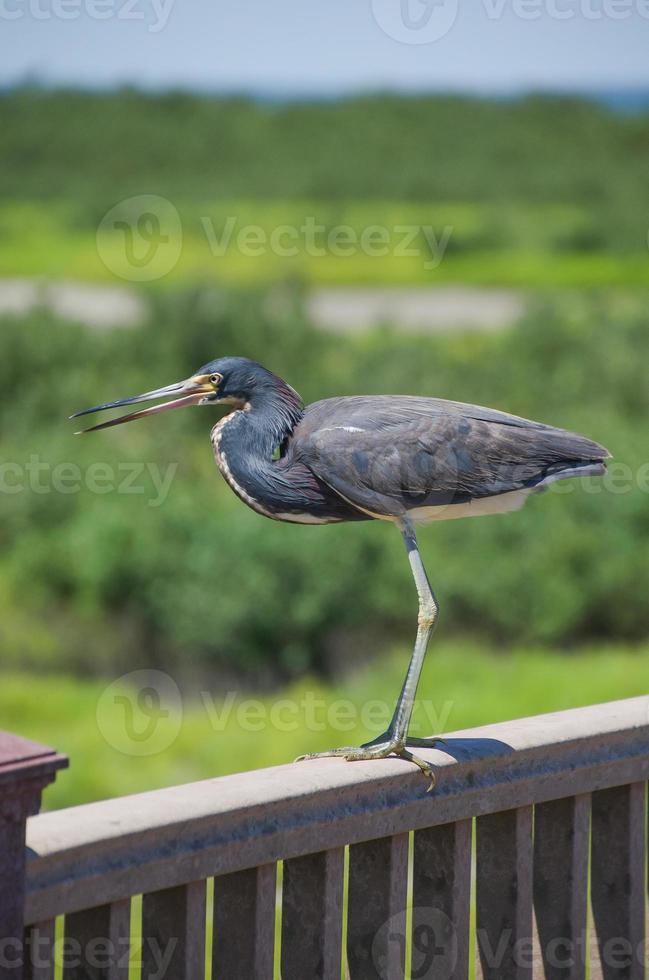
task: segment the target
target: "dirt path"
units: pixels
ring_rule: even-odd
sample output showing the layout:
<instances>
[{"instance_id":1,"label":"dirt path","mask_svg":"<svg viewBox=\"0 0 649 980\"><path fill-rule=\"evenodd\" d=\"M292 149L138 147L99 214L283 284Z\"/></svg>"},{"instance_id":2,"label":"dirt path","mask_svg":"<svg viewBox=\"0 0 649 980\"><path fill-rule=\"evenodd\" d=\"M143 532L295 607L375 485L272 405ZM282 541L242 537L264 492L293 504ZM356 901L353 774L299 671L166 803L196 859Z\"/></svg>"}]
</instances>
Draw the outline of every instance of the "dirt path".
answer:
<instances>
[{"instance_id":1,"label":"dirt path","mask_svg":"<svg viewBox=\"0 0 649 980\"><path fill-rule=\"evenodd\" d=\"M307 311L317 327L343 333L359 331L390 322L404 330L428 333L452 330L490 330L514 324L525 311L525 295L513 291L462 286L439 287L315 287L307 297ZM146 318L148 304L142 294L125 286L69 282L50 283L26 279L0 279L0 314L24 314L40 306L46 306L61 317L86 323L92 327L136 326Z\"/></svg>"},{"instance_id":2,"label":"dirt path","mask_svg":"<svg viewBox=\"0 0 649 980\"><path fill-rule=\"evenodd\" d=\"M308 300L308 310L314 322L319 326L340 332L360 330L386 323L392 323L406 330L424 332L442 332L450 330L486 330L495 329L515 323L525 312L524 295L510 290L482 289L466 286L416 287L331 287L313 290Z\"/></svg>"}]
</instances>

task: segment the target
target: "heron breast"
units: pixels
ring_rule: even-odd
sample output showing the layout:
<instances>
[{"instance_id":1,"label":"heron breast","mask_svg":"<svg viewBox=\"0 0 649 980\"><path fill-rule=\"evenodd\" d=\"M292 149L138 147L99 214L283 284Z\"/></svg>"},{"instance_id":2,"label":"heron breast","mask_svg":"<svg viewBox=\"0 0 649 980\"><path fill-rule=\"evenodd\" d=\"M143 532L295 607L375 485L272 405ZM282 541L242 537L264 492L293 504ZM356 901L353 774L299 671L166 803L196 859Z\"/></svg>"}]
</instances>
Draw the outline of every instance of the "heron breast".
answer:
<instances>
[{"instance_id":1,"label":"heron breast","mask_svg":"<svg viewBox=\"0 0 649 980\"><path fill-rule=\"evenodd\" d=\"M219 421L213 428L211 432L211 440L215 458L218 468L229 486L238 497L251 508L264 516L271 517L275 516L272 512L268 511L261 503L247 492L236 480L229 465L226 455L221 446L221 442L224 428L232 419L236 413L231 413Z\"/></svg>"},{"instance_id":2,"label":"heron breast","mask_svg":"<svg viewBox=\"0 0 649 980\"><path fill-rule=\"evenodd\" d=\"M213 428L211 432L211 440L215 458L219 470L227 483L239 499L256 512L263 516L273 519L286 522L308 524L324 524L336 522L340 519L333 517L322 517L303 512L280 512L271 510L266 507L256 498L249 493L237 480L232 472L225 452L222 447L221 442L224 428L236 413L231 413L219 421Z\"/></svg>"}]
</instances>

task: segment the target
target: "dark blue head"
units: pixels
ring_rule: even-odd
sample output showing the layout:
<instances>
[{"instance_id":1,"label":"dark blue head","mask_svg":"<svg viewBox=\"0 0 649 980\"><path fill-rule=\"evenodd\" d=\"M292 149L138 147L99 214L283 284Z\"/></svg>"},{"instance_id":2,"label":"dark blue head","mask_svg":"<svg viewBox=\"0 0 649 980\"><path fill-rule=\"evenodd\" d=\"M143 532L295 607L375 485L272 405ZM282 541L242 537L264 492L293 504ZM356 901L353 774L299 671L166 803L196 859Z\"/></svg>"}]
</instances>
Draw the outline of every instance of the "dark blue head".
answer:
<instances>
[{"instance_id":1,"label":"dark blue head","mask_svg":"<svg viewBox=\"0 0 649 980\"><path fill-rule=\"evenodd\" d=\"M240 408L282 407L289 414L299 414L302 406L300 396L279 377L252 360L240 357L224 357L208 362L187 380L135 396L95 406L77 413L72 418L104 410L175 395L174 400L111 420L85 430L87 432L108 427L149 415L189 405L227 404Z\"/></svg>"},{"instance_id":2,"label":"dark blue head","mask_svg":"<svg viewBox=\"0 0 649 980\"><path fill-rule=\"evenodd\" d=\"M299 396L279 377L268 370L258 363L243 357L222 357L209 362L201 367L191 380L207 380L214 390L207 395L205 403L221 403L232 404L242 407L246 405L253 407L255 403L271 394L292 395L300 402Z\"/></svg>"}]
</instances>

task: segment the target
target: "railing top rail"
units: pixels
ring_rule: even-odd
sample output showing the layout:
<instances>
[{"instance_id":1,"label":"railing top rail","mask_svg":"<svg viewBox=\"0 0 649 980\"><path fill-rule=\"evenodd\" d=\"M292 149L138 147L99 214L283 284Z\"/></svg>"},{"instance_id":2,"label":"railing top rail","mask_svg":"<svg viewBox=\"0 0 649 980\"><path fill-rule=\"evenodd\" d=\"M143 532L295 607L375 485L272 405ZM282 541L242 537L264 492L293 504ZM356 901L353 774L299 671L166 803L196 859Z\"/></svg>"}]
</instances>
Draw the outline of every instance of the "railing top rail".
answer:
<instances>
[{"instance_id":1,"label":"railing top rail","mask_svg":"<svg viewBox=\"0 0 649 980\"><path fill-rule=\"evenodd\" d=\"M445 747L418 751L436 766L439 780L430 794L419 770L400 759L352 763L331 759L286 765L228 776L42 814L28 821L27 922L33 922L128 896L336 846L649 778L649 696L490 725L447 735Z\"/></svg>"}]
</instances>

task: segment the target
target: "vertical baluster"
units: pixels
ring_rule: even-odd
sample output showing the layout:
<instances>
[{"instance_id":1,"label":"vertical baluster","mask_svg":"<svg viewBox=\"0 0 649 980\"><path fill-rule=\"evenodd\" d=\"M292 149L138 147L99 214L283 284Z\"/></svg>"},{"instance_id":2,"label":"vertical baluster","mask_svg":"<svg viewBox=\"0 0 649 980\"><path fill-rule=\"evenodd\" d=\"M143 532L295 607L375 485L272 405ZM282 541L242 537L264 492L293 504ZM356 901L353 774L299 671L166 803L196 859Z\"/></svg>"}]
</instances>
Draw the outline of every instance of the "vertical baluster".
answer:
<instances>
[{"instance_id":1,"label":"vertical baluster","mask_svg":"<svg viewBox=\"0 0 649 980\"><path fill-rule=\"evenodd\" d=\"M350 845L347 952L350 980L373 980L388 977L392 980L400 980L404 977L405 960L407 881L408 875L408 834L401 834L391 837Z\"/></svg>"},{"instance_id":2,"label":"vertical baluster","mask_svg":"<svg viewBox=\"0 0 649 980\"><path fill-rule=\"evenodd\" d=\"M592 796L591 906L597 946L595 962L591 963L591 980L644 980L645 874L645 838L646 788L644 782L594 792Z\"/></svg>"},{"instance_id":3,"label":"vertical baluster","mask_svg":"<svg viewBox=\"0 0 649 980\"><path fill-rule=\"evenodd\" d=\"M203 980L205 973L205 939L206 887L205 880L144 895L142 906L142 980L152 980L161 976L166 980Z\"/></svg>"},{"instance_id":4,"label":"vertical baluster","mask_svg":"<svg viewBox=\"0 0 649 980\"><path fill-rule=\"evenodd\" d=\"M128 970L130 935L130 900L119 902L65 915L65 927L64 980L128 980Z\"/></svg>"},{"instance_id":5,"label":"vertical baluster","mask_svg":"<svg viewBox=\"0 0 649 980\"><path fill-rule=\"evenodd\" d=\"M478 949L477 975L485 980L530 980L532 973L532 807L524 807L476 818L477 851L476 914Z\"/></svg>"},{"instance_id":6,"label":"vertical baluster","mask_svg":"<svg viewBox=\"0 0 649 980\"><path fill-rule=\"evenodd\" d=\"M54 980L55 972L55 934L56 920L53 919L33 925L25 930L24 980Z\"/></svg>"},{"instance_id":7,"label":"vertical baluster","mask_svg":"<svg viewBox=\"0 0 649 980\"><path fill-rule=\"evenodd\" d=\"M340 979L342 954L342 908L344 876L344 848L330 850L284 861L281 962L283 977Z\"/></svg>"},{"instance_id":8,"label":"vertical baluster","mask_svg":"<svg viewBox=\"0 0 649 980\"><path fill-rule=\"evenodd\" d=\"M536 805L534 820L534 904L540 949L539 977L545 980L584 980L586 963L590 798L587 794Z\"/></svg>"},{"instance_id":9,"label":"vertical baluster","mask_svg":"<svg viewBox=\"0 0 649 980\"><path fill-rule=\"evenodd\" d=\"M214 900L212 974L213 980L272 980L274 969L275 915L277 877L277 868L274 863L215 878L214 885Z\"/></svg>"},{"instance_id":10,"label":"vertical baluster","mask_svg":"<svg viewBox=\"0 0 649 980\"><path fill-rule=\"evenodd\" d=\"M416 831L414 835L412 943L412 971L421 980L432 980L442 974L448 980L467 980L469 973L469 938L471 869L472 820L464 820L459 822Z\"/></svg>"}]
</instances>

